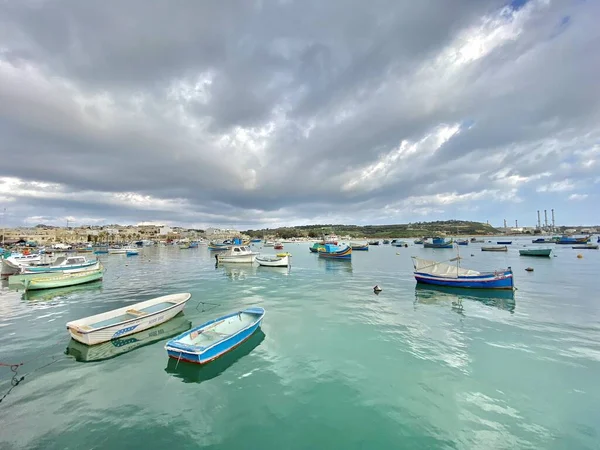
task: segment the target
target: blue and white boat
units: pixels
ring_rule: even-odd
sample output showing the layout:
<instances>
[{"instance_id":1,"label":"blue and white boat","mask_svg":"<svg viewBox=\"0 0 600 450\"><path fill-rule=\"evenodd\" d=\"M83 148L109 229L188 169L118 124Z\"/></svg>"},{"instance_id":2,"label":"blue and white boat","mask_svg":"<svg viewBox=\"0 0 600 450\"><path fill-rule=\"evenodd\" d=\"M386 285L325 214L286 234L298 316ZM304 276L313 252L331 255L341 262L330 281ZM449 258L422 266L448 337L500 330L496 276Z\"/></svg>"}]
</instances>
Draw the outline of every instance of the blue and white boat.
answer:
<instances>
[{"instance_id":1,"label":"blue and white boat","mask_svg":"<svg viewBox=\"0 0 600 450\"><path fill-rule=\"evenodd\" d=\"M99 268L99 263L96 259L90 260L83 256L72 256L70 257L58 257L53 265L39 266L29 266L23 268L23 273L31 273L54 272L73 273L87 270L91 270Z\"/></svg>"},{"instance_id":2,"label":"blue and white boat","mask_svg":"<svg viewBox=\"0 0 600 450\"><path fill-rule=\"evenodd\" d=\"M441 286L468 288L491 289L514 289L513 271L510 267L498 271L490 272L481 272L460 267L459 263L460 257L452 258L449 262L457 261L455 265L429 260L422 259L417 257L412 257L413 261L415 280L419 283Z\"/></svg>"},{"instance_id":3,"label":"blue and white boat","mask_svg":"<svg viewBox=\"0 0 600 450\"><path fill-rule=\"evenodd\" d=\"M235 348L249 338L260 326L265 314L264 307L251 307L241 311L235 312L204 323L168 341L165 347L170 358L200 364L206 364L216 359Z\"/></svg>"}]
</instances>

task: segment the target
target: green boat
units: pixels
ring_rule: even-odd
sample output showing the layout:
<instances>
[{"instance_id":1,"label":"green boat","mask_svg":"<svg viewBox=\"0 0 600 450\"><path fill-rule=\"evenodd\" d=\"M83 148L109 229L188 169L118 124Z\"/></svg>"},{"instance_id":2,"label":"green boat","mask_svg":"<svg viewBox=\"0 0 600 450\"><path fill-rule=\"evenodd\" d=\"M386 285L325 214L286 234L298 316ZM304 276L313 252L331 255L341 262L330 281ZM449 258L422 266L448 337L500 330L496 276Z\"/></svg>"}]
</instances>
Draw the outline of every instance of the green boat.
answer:
<instances>
[{"instance_id":1,"label":"green boat","mask_svg":"<svg viewBox=\"0 0 600 450\"><path fill-rule=\"evenodd\" d=\"M46 273L44 277L35 278L23 281L24 291L47 289L78 285L95 281L102 279L104 270L103 265L98 269L73 273Z\"/></svg>"},{"instance_id":2,"label":"green boat","mask_svg":"<svg viewBox=\"0 0 600 450\"><path fill-rule=\"evenodd\" d=\"M525 256L544 257L550 257L551 255L552 249L540 249L537 248L533 249L520 249L519 252L520 256Z\"/></svg>"},{"instance_id":3,"label":"green boat","mask_svg":"<svg viewBox=\"0 0 600 450\"><path fill-rule=\"evenodd\" d=\"M314 243L312 247L309 247L310 252L314 253L323 252L325 251L325 246L323 243L319 242L320 243Z\"/></svg>"}]
</instances>

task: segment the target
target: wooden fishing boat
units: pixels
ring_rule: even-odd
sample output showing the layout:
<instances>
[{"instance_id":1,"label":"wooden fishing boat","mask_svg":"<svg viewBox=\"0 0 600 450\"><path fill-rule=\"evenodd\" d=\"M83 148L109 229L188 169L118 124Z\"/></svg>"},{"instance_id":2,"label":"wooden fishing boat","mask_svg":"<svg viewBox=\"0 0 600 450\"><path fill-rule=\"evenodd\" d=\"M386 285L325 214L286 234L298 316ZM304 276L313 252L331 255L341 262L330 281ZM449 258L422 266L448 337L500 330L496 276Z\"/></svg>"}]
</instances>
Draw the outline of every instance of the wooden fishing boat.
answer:
<instances>
[{"instance_id":1,"label":"wooden fishing boat","mask_svg":"<svg viewBox=\"0 0 600 450\"><path fill-rule=\"evenodd\" d=\"M590 242L592 236L578 237L561 236L556 242L558 244L564 245L579 244L585 244Z\"/></svg>"},{"instance_id":2,"label":"wooden fishing boat","mask_svg":"<svg viewBox=\"0 0 600 450\"><path fill-rule=\"evenodd\" d=\"M455 266L448 263L422 259L417 257L412 257L414 269L414 275L417 282L418 283L452 287L486 289L514 289L513 274L511 267L499 271L489 272L481 272L460 267L460 257L452 258L450 262L456 261Z\"/></svg>"},{"instance_id":3,"label":"wooden fishing boat","mask_svg":"<svg viewBox=\"0 0 600 450\"><path fill-rule=\"evenodd\" d=\"M483 243L486 242L482 239L471 238L470 242L473 243Z\"/></svg>"},{"instance_id":4,"label":"wooden fishing boat","mask_svg":"<svg viewBox=\"0 0 600 450\"><path fill-rule=\"evenodd\" d=\"M170 358L200 364L204 364L212 361L235 348L248 339L260 326L266 311L261 307L251 307L241 311L232 313L207 322L184 333L168 341L165 347Z\"/></svg>"},{"instance_id":5,"label":"wooden fishing boat","mask_svg":"<svg viewBox=\"0 0 600 450\"><path fill-rule=\"evenodd\" d=\"M469 241L465 239L461 240L456 240L457 245L466 246L469 244Z\"/></svg>"},{"instance_id":6,"label":"wooden fishing boat","mask_svg":"<svg viewBox=\"0 0 600 450\"><path fill-rule=\"evenodd\" d=\"M99 268L99 263L96 259L90 260L83 256L72 256L68 257L58 257L52 265L44 266L29 266L23 268L23 273L61 272L66 273L97 269Z\"/></svg>"},{"instance_id":7,"label":"wooden fishing boat","mask_svg":"<svg viewBox=\"0 0 600 450\"><path fill-rule=\"evenodd\" d=\"M223 251L228 250L230 249L230 245L226 244L214 243L211 242L207 247L210 251Z\"/></svg>"},{"instance_id":8,"label":"wooden fishing boat","mask_svg":"<svg viewBox=\"0 0 600 450\"><path fill-rule=\"evenodd\" d=\"M74 338L70 340L65 353L80 362L86 362L101 361L113 358L132 351L138 348L152 344L178 335L190 329L193 323L188 318L182 314L178 314L170 320L161 324L136 333L110 340L106 342L90 346L77 341Z\"/></svg>"},{"instance_id":9,"label":"wooden fishing boat","mask_svg":"<svg viewBox=\"0 0 600 450\"><path fill-rule=\"evenodd\" d=\"M341 248L335 245L331 244L325 244L325 250L318 253L320 258L335 259L341 259L346 260L351 259L352 248L348 246Z\"/></svg>"},{"instance_id":10,"label":"wooden fishing boat","mask_svg":"<svg viewBox=\"0 0 600 450\"><path fill-rule=\"evenodd\" d=\"M550 257L551 255L552 249L547 249L535 248L533 249L520 249L519 252L520 256L545 257Z\"/></svg>"},{"instance_id":11,"label":"wooden fishing boat","mask_svg":"<svg viewBox=\"0 0 600 450\"><path fill-rule=\"evenodd\" d=\"M353 251L368 251L369 249L369 245L367 244L354 243L350 243L350 246Z\"/></svg>"},{"instance_id":12,"label":"wooden fishing boat","mask_svg":"<svg viewBox=\"0 0 600 450\"><path fill-rule=\"evenodd\" d=\"M309 247L310 252L315 253L325 251L325 244L323 243L314 243L313 246Z\"/></svg>"},{"instance_id":13,"label":"wooden fishing boat","mask_svg":"<svg viewBox=\"0 0 600 450\"><path fill-rule=\"evenodd\" d=\"M274 245L274 249L277 250L282 250L284 247L282 243L278 243Z\"/></svg>"},{"instance_id":14,"label":"wooden fishing boat","mask_svg":"<svg viewBox=\"0 0 600 450\"><path fill-rule=\"evenodd\" d=\"M433 240L429 241L424 241L424 248L446 249L453 248L453 240L447 241L443 238L440 238L436 237L431 239Z\"/></svg>"},{"instance_id":15,"label":"wooden fishing boat","mask_svg":"<svg viewBox=\"0 0 600 450\"><path fill-rule=\"evenodd\" d=\"M159 325L171 319L184 309L186 303L191 297L191 293L179 293L159 297L92 316L70 322L66 324L68 330L72 338L86 345L93 345L130 335Z\"/></svg>"},{"instance_id":16,"label":"wooden fishing boat","mask_svg":"<svg viewBox=\"0 0 600 450\"><path fill-rule=\"evenodd\" d=\"M512 243L512 241L497 241L496 244L499 245L511 245Z\"/></svg>"},{"instance_id":17,"label":"wooden fishing boat","mask_svg":"<svg viewBox=\"0 0 600 450\"><path fill-rule=\"evenodd\" d=\"M368 242L368 245L380 245L380 241L379 240L376 240Z\"/></svg>"},{"instance_id":18,"label":"wooden fishing boat","mask_svg":"<svg viewBox=\"0 0 600 450\"><path fill-rule=\"evenodd\" d=\"M214 256L218 262L239 263L253 263L259 252L253 252L249 247L241 246L236 246L231 247L230 249L223 253L219 253Z\"/></svg>"},{"instance_id":19,"label":"wooden fishing boat","mask_svg":"<svg viewBox=\"0 0 600 450\"><path fill-rule=\"evenodd\" d=\"M126 256L135 256L139 255L139 251L137 250L131 249L126 252Z\"/></svg>"},{"instance_id":20,"label":"wooden fishing boat","mask_svg":"<svg viewBox=\"0 0 600 450\"><path fill-rule=\"evenodd\" d=\"M506 246L489 246L487 247L481 247L482 252L483 251L490 252L506 252L508 251L508 247Z\"/></svg>"},{"instance_id":21,"label":"wooden fishing boat","mask_svg":"<svg viewBox=\"0 0 600 450\"><path fill-rule=\"evenodd\" d=\"M588 244L584 245L572 246L573 249L595 249L595 250L599 249L599 245L595 244Z\"/></svg>"},{"instance_id":22,"label":"wooden fishing boat","mask_svg":"<svg viewBox=\"0 0 600 450\"><path fill-rule=\"evenodd\" d=\"M56 288L61 287L72 286L87 283L94 281L101 280L103 276L104 269L102 265L97 269L95 269L78 272L66 273L59 272L51 273L46 273L44 277L36 277L32 279L25 279L22 283L25 291Z\"/></svg>"},{"instance_id":23,"label":"wooden fishing boat","mask_svg":"<svg viewBox=\"0 0 600 450\"><path fill-rule=\"evenodd\" d=\"M281 256L258 256L254 259L260 266L273 267L289 267L291 262L289 255L285 254L287 255Z\"/></svg>"}]
</instances>

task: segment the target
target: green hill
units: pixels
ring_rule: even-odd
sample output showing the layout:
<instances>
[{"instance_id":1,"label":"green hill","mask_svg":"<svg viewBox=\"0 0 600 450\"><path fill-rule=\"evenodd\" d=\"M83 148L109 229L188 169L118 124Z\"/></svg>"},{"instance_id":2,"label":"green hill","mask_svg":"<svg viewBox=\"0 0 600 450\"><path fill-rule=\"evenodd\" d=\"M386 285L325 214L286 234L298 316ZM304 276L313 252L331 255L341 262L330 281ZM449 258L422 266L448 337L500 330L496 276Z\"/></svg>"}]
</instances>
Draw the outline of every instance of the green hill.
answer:
<instances>
[{"instance_id":1,"label":"green hill","mask_svg":"<svg viewBox=\"0 0 600 450\"><path fill-rule=\"evenodd\" d=\"M285 239L296 237L307 237L318 238L325 234L333 233L345 236L373 238L398 238L419 237L437 235L487 235L500 234L498 230L485 223L455 220L448 221L423 222L389 225L369 225L365 226L334 224L326 224L308 225L270 229L252 230L243 231L251 237L275 236Z\"/></svg>"}]
</instances>

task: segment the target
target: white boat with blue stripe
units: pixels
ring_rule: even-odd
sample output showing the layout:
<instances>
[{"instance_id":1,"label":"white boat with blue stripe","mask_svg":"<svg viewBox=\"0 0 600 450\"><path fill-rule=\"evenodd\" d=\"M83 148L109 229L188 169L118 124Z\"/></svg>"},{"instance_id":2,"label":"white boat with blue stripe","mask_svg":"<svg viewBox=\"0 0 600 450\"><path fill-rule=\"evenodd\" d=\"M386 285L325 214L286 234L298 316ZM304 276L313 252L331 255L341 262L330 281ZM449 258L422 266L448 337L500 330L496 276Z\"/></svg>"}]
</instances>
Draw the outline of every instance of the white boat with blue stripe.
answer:
<instances>
[{"instance_id":1,"label":"white boat with blue stripe","mask_svg":"<svg viewBox=\"0 0 600 450\"><path fill-rule=\"evenodd\" d=\"M159 297L110 311L67 323L67 328L72 338L86 345L95 345L145 330L161 324L171 319L184 309L186 303L191 297L191 293L179 293Z\"/></svg>"},{"instance_id":2,"label":"white boat with blue stripe","mask_svg":"<svg viewBox=\"0 0 600 450\"><path fill-rule=\"evenodd\" d=\"M165 347L169 357L179 360L200 364L204 364L214 360L243 343L261 326L265 311L262 307L251 307L240 311L232 313L207 322L184 333L168 341Z\"/></svg>"},{"instance_id":3,"label":"white boat with blue stripe","mask_svg":"<svg viewBox=\"0 0 600 450\"><path fill-rule=\"evenodd\" d=\"M52 265L42 266L29 266L23 268L23 273L33 273L56 272L72 273L77 272L98 269L99 267L99 263L97 259L89 260L83 256L73 256L71 257L59 257Z\"/></svg>"}]
</instances>

